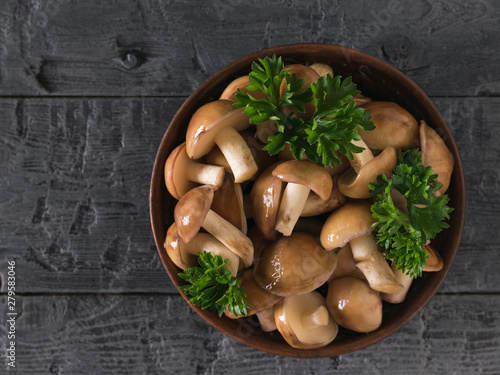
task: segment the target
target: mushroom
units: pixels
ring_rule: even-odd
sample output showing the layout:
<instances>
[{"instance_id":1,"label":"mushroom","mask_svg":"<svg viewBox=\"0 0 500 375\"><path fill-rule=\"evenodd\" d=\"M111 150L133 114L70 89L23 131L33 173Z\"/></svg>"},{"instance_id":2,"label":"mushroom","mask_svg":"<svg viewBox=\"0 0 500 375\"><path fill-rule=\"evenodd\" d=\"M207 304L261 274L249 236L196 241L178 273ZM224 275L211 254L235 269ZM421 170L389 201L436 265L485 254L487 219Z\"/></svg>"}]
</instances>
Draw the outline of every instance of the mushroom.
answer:
<instances>
[{"instance_id":1,"label":"mushroom","mask_svg":"<svg viewBox=\"0 0 500 375\"><path fill-rule=\"evenodd\" d=\"M287 237L292 233L294 226L303 210L309 194L311 190L317 194L322 200L327 200L331 193L333 186L332 178L324 168L311 161L302 161L295 160L284 162L280 164L273 170L272 175L287 183L281 200L278 214L275 229Z\"/></svg>"},{"instance_id":2,"label":"mushroom","mask_svg":"<svg viewBox=\"0 0 500 375\"><path fill-rule=\"evenodd\" d=\"M202 185L191 190L180 199L174 209L174 217L178 232L181 238L187 243L191 241L199 230L202 227L216 238L242 259L243 263L247 267L253 263L253 245L248 237L232 224L210 209L214 194L214 188L210 185Z\"/></svg>"},{"instance_id":3,"label":"mushroom","mask_svg":"<svg viewBox=\"0 0 500 375\"><path fill-rule=\"evenodd\" d=\"M443 267L443 260L439 253L433 248L429 245L425 245L424 248L427 253L428 256L426 265L424 266L423 271L428 272L435 272L440 271Z\"/></svg>"},{"instance_id":4,"label":"mushroom","mask_svg":"<svg viewBox=\"0 0 500 375\"><path fill-rule=\"evenodd\" d=\"M277 156L271 155L266 151L263 150L264 145L259 141L249 129L245 129L240 134L247 144L258 167L257 171L251 179L254 180L267 168L278 160ZM223 166L227 172L232 173L229 164L218 147L214 147L210 153L206 157L206 161L211 164Z\"/></svg>"},{"instance_id":5,"label":"mushroom","mask_svg":"<svg viewBox=\"0 0 500 375\"><path fill-rule=\"evenodd\" d=\"M188 156L192 159L198 159L209 153L212 148L216 145L220 148L232 170L236 182L239 183L249 179L254 175L258 168L253 158L251 151L239 132L250 126L249 117L243 113L243 108L234 107L231 101L227 100L217 100L206 104L201 107L195 112L190 121L186 133L186 149Z\"/></svg>"},{"instance_id":6,"label":"mushroom","mask_svg":"<svg viewBox=\"0 0 500 375\"><path fill-rule=\"evenodd\" d=\"M359 134L369 147L376 150L382 150L389 146L399 149L406 150L412 147L418 147L419 143L418 124L415 118L406 110L394 102L376 101L372 101L363 106L371 115L371 120L374 124L376 128L368 132L360 129Z\"/></svg>"},{"instance_id":7,"label":"mushroom","mask_svg":"<svg viewBox=\"0 0 500 375\"><path fill-rule=\"evenodd\" d=\"M300 93L305 90L311 87L311 84L317 81L320 76L315 70L311 68L301 64L293 64L285 66L285 69L289 69L291 70L287 73L291 75L296 74L299 79L303 79L304 81L303 87L296 93ZM315 105L313 100L311 102L303 104L305 111L302 113L298 112L294 107L288 106L283 108L283 113L286 115L293 112L295 116L303 119L307 119L311 118L315 110ZM283 96L285 92L286 86L286 82L284 79L280 88L280 95Z\"/></svg>"},{"instance_id":8,"label":"mushroom","mask_svg":"<svg viewBox=\"0 0 500 375\"><path fill-rule=\"evenodd\" d=\"M321 76L326 77L329 73L332 77L334 76L333 71L333 70L330 65L329 65L325 63L314 63L310 65L309 66L309 67L316 71L320 77Z\"/></svg>"},{"instance_id":9,"label":"mushroom","mask_svg":"<svg viewBox=\"0 0 500 375\"><path fill-rule=\"evenodd\" d=\"M277 326L275 320L274 312L275 306L273 306L268 309L264 310L260 312L256 313L256 315L259 321L261 328L264 332L269 332L273 331L277 329Z\"/></svg>"},{"instance_id":10,"label":"mushroom","mask_svg":"<svg viewBox=\"0 0 500 375\"><path fill-rule=\"evenodd\" d=\"M449 186L454 166L454 160L453 156L440 136L422 120L419 131L420 133L421 153L424 166L431 166L433 173L438 175L437 179L443 186L438 190L438 194L442 195L445 193Z\"/></svg>"},{"instance_id":11,"label":"mushroom","mask_svg":"<svg viewBox=\"0 0 500 375\"><path fill-rule=\"evenodd\" d=\"M325 346L334 340L338 333L338 326L328 311L324 297L315 290L309 293L285 298L276 305L274 309L275 322L278 330L289 345L295 348L304 349L310 349L319 348Z\"/></svg>"},{"instance_id":12,"label":"mushroom","mask_svg":"<svg viewBox=\"0 0 500 375\"><path fill-rule=\"evenodd\" d=\"M369 283L371 288L377 291L391 293L397 293L404 287L398 282L383 255L378 249L380 249L372 233L372 225L374 222L369 203L365 202L358 202L350 201L334 211L327 219L322 229L320 240L323 247L328 251L338 248L342 248L348 243L350 244L353 256L356 266L364 275Z\"/></svg>"},{"instance_id":13,"label":"mushroom","mask_svg":"<svg viewBox=\"0 0 500 375\"><path fill-rule=\"evenodd\" d=\"M219 189L215 191L211 207L211 209L233 225L246 235L247 233L247 222L243 204L243 195L241 185L234 182L234 176L228 175Z\"/></svg>"},{"instance_id":14,"label":"mushroom","mask_svg":"<svg viewBox=\"0 0 500 375\"><path fill-rule=\"evenodd\" d=\"M272 173L274 169L278 164L273 164L264 171L257 179L254 184L250 193L251 209L253 219L265 238L270 241L276 239L276 232L274 228L276 223L280 201L283 189L283 184L281 180L273 176Z\"/></svg>"},{"instance_id":15,"label":"mushroom","mask_svg":"<svg viewBox=\"0 0 500 375\"><path fill-rule=\"evenodd\" d=\"M303 209L300 216L303 217L307 217L319 215L328 212L330 212L344 204L347 198L339 191L337 183L338 183L338 176L333 176L332 183L332 188L331 193L327 200L323 200L323 199L313 192L310 192L308 196Z\"/></svg>"},{"instance_id":16,"label":"mushroom","mask_svg":"<svg viewBox=\"0 0 500 375\"><path fill-rule=\"evenodd\" d=\"M359 95L354 96L353 100L356 102L356 106L364 106L372 101L370 97L367 97L361 94L357 94Z\"/></svg>"},{"instance_id":17,"label":"mushroom","mask_svg":"<svg viewBox=\"0 0 500 375\"><path fill-rule=\"evenodd\" d=\"M244 272L240 279L240 285L246 295L245 300L251 307L247 309L247 316L249 316L270 308L283 298L282 297L268 292L257 284L254 278L254 269L250 268ZM233 319L241 317L239 316L235 316L226 310L225 315Z\"/></svg>"},{"instance_id":18,"label":"mushroom","mask_svg":"<svg viewBox=\"0 0 500 375\"><path fill-rule=\"evenodd\" d=\"M224 259L228 259L225 269L230 271L232 276L236 276L238 271L239 259L236 255L213 236L206 233L197 233L194 237L188 244L184 242L178 233L175 221L168 229L165 240L165 249L170 258L176 266L184 270L191 267L197 266L198 262L197 255L206 251L211 252L214 256L219 255Z\"/></svg>"},{"instance_id":19,"label":"mushroom","mask_svg":"<svg viewBox=\"0 0 500 375\"><path fill-rule=\"evenodd\" d=\"M214 185L216 189L220 187L224 179L225 172L223 167L200 163L190 159L187 155L184 142L173 150L167 159L164 168L164 175L166 187L172 196L176 199L180 199L185 193L199 184L207 184Z\"/></svg>"},{"instance_id":20,"label":"mushroom","mask_svg":"<svg viewBox=\"0 0 500 375\"><path fill-rule=\"evenodd\" d=\"M326 298L326 305L334 320L342 327L358 332L366 333L374 331L381 325L382 319L382 303L378 294L367 285L366 282L355 277L349 276L345 276L332 281L329 285L328 292Z\"/></svg>"},{"instance_id":21,"label":"mushroom","mask_svg":"<svg viewBox=\"0 0 500 375\"><path fill-rule=\"evenodd\" d=\"M375 156L365 143L361 140L357 141L352 141L352 143L360 147L365 147L361 153L354 153L351 162L351 168L341 174L338 181L338 188L341 193L351 198L358 199L364 199L372 197L369 188L369 183L376 180L377 176L381 174L390 175L397 164L397 152L393 147L389 146L384 149L379 155Z\"/></svg>"},{"instance_id":22,"label":"mushroom","mask_svg":"<svg viewBox=\"0 0 500 375\"><path fill-rule=\"evenodd\" d=\"M255 281L263 288L269 292L281 296L289 296L307 293L317 288L326 282L334 271L337 261L335 253L326 251L311 234L295 232L288 237L283 237L268 245L263 251L260 259L255 263L254 275Z\"/></svg>"},{"instance_id":23,"label":"mushroom","mask_svg":"<svg viewBox=\"0 0 500 375\"><path fill-rule=\"evenodd\" d=\"M399 292L395 293L380 293L381 298L385 301L394 304L400 303L404 301L407 294L413 281L413 278L409 276L397 268L395 264L392 264L391 268L397 280L403 285L403 289Z\"/></svg>"},{"instance_id":24,"label":"mushroom","mask_svg":"<svg viewBox=\"0 0 500 375\"><path fill-rule=\"evenodd\" d=\"M236 100L236 94L238 93L238 89L240 89L244 92L249 94L256 99L260 99L268 97L262 92L260 91L250 91L246 88L250 83L249 79L249 75L245 75L237 78L230 83L224 90L219 99L224 99L229 100L235 102Z\"/></svg>"},{"instance_id":25,"label":"mushroom","mask_svg":"<svg viewBox=\"0 0 500 375\"><path fill-rule=\"evenodd\" d=\"M366 280L366 279L362 272L356 266L353 256L351 248L349 244L348 244L343 247L337 252L337 266L328 281L328 283L338 278L346 276L351 276Z\"/></svg>"}]
</instances>

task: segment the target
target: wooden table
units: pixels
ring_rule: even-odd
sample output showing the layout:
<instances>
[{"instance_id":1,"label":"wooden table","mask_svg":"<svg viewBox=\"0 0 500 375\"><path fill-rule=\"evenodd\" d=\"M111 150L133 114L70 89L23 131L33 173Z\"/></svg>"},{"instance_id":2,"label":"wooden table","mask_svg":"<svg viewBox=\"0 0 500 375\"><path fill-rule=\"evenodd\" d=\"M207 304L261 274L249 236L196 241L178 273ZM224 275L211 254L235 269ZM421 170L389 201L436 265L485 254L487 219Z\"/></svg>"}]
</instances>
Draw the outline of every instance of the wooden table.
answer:
<instances>
[{"instance_id":1,"label":"wooden table","mask_svg":"<svg viewBox=\"0 0 500 375\"><path fill-rule=\"evenodd\" d=\"M35 0L7 0L0 3L0 314L0 374L292 374L357 373L445 374L500 373L500 229L498 216L500 209L500 76L499 3L492 0L368 1L214 0L209 6L207 1L113 0L105 1ZM461 153L467 184L467 216L460 249L441 289L421 313L394 335L364 350L334 358L312 359L290 359L260 352L224 336L200 319L182 299L165 273L153 242L148 215L148 196L151 169L159 142L170 120L185 98L213 73L238 58L266 47L297 42L320 42L343 45L374 55L404 72L430 95L450 126ZM8 288L9 264L16 277L15 369L8 366L9 332Z\"/></svg>"}]
</instances>

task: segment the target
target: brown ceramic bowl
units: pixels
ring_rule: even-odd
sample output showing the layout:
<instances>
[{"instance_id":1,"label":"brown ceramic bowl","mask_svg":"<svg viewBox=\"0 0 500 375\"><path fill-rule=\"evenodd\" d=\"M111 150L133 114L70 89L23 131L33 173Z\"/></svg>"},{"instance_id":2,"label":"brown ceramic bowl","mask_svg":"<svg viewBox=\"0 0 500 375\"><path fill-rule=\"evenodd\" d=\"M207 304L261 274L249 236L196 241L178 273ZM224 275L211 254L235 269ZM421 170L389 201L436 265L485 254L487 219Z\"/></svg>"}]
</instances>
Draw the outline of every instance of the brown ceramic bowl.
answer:
<instances>
[{"instance_id":1,"label":"brown ceramic bowl","mask_svg":"<svg viewBox=\"0 0 500 375\"><path fill-rule=\"evenodd\" d=\"M441 115L432 102L420 88L400 71L372 56L347 48L323 44L294 44L275 47L245 56L220 70L203 83L182 105L172 120L161 142L155 162L152 177L150 195L150 211L152 227L157 248L163 263L173 283L177 288L184 283L177 275L180 271L169 258L164 247L164 241L167 229L173 221L173 208L176 202L170 195L165 187L163 170L165 161L172 150L182 140L190 118L197 108L210 101L217 99L227 84L237 77L249 73L251 63L259 58L275 55L284 57L285 63L304 63L323 62L331 65L336 75L351 76L363 94L375 100L393 101L404 107L419 120L423 119L441 135L455 158L455 165L449 190L450 204L454 209L449 222L450 228L440 233L433 243L443 256L444 266L440 272L426 273L414 282L404 302L397 305L384 304L384 316L382 325L375 331L367 334L356 334L341 329L337 338L326 347L311 350L295 349L289 346L282 338L278 332L266 333L259 329L256 319L251 317L244 319L233 320L202 310L195 306L191 306L203 319L225 334L242 343L266 352L291 357L331 357L355 351L377 342L399 329L417 314L428 302L438 289L446 275L459 246L465 213L465 186L462 166L457 148L449 128Z\"/></svg>"}]
</instances>

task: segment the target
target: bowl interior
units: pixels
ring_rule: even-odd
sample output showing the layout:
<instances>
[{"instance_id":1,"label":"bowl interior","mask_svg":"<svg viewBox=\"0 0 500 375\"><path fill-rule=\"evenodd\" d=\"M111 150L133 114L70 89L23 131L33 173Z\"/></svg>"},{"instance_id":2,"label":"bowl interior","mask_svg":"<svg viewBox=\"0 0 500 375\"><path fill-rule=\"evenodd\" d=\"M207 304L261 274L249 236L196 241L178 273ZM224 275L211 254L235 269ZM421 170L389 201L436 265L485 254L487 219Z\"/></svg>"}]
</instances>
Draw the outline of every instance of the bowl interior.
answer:
<instances>
[{"instance_id":1,"label":"bowl interior","mask_svg":"<svg viewBox=\"0 0 500 375\"><path fill-rule=\"evenodd\" d=\"M465 188L462 166L457 148L451 133L440 113L421 89L401 72L374 57L348 48L322 44L296 44L270 48L244 57L222 69L207 80L186 100L172 120L161 142L153 170L150 194L150 211L152 227L156 245L162 261L172 281L178 287L184 283L177 275L180 271L172 262L165 251L164 242L167 229L173 221L173 210L176 200L172 198L165 187L163 167L168 156L175 146L182 141L190 118L196 109L207 102L217 99L227 84L238 77L249 72L251 63L259 58L275 55L283 57L286 63L304 63L323 62L332 66L335 75L350 76L364 95L376 100L394 101L414 115L417 121L424 120L440 134L455 158L455 165L449 189L447 193L450 197L450 205L454 208L449 221L450 227L438 235L433 244L443 257L444 267L440 272L424 273L423 277L414 281L405 301L397 305L384 304L384 317L382 325L375 331L367 334L355 334L341 329L338 337L329 345L319 349L307 350L295 349L289 346L277 332L267 333L261 331L256 318L250 317L244 319L232 320L192 306L195 311L210 324L225 334L245 344L260 350L275 354L296 357L325 357L341 355L366 347L386 337L404 325L419 312L436 292L448 271L459 245L465 214Z\"/></svg>"}]
</instances>

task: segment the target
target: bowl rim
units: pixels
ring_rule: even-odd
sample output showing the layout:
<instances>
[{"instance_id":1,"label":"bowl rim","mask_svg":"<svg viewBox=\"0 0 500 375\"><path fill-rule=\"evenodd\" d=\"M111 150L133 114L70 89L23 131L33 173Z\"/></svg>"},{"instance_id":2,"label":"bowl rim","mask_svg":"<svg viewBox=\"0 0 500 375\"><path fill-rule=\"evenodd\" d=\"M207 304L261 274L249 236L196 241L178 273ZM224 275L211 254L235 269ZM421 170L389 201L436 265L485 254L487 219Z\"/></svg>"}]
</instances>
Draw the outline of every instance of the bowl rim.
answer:
<instances>
[{"instance_id":1,"label":"bowl rim","mask_svg":"<svg viewBox=\"0 0 500 375\"><path fill-rule=\"evenodd\" d=\"M291 357L329 357L349 353L369 346L387 337L402 327L424 308L439 288L447 274L459 247L465 218L465 182L462 164L456 144L449 128L441 114L430 99L419 86L403 73L394 67L372 55L346 47L322 43L293 43L267 48L242 57L227 65L206 79L182 104L173 117L163 136L156 156L152 173L149 198L150 219L156 247L162 262L171 280L177 289L182 285L181 280L176 273L180 271L173 265L164 248L164 235L166 228L160 228L159 223L165 226L164 220L154 208L162 188L166 191L163 174L163 167L168 154L178 142L178 136L175 136L179 129L170 125L180 122L183 117L192 112L195 104L209 98L215 85L228 82L229 77L235 77L259 58L274 55L288 57L301 56L312 51L319 53L326 50L330 53L344 57L349 61L356 60L362 66L385 71L413 93L428 113L427 116L433 119L432 127L443 131L445 142L455 158L455 164L452 177L454 182L455 206L460 206L460 210L455 210L453 214L455 223L453 240L442 270L431 275L427 283L425 295L417 294L416 301L410 305L418 307L399 312L399 319L384 322L380 328L367 334L354 336L339 345L332 345L336 340L327 346L316 349L297 349L290 347L286 350L264 340L249 341L247 335L227 326L227 318L218 316L191 304L185 294L179 291L181 295L198 314L211 325L226 335L244 344L259 350L273 354ZM252 331L252 327L244 329Z\"/></svg>"}]
</instances>

